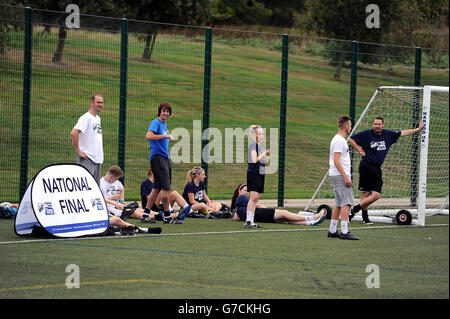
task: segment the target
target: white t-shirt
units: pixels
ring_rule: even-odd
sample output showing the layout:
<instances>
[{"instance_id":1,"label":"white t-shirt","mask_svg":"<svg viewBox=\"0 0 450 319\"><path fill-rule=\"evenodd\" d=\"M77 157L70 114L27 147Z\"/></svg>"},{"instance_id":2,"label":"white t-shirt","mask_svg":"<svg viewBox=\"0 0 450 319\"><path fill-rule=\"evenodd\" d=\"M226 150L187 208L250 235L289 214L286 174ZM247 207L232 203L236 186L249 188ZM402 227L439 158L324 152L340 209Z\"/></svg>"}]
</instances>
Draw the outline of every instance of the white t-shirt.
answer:
<instances>
[{"instance_id":1,"label":"white t-shirt","mask_svg":"<svg viewBox=\"0 0 450 319\"><path fill-rule=\"evenodd\" d=\"M103 176L100 180L100 189L102 193L105 198L109 198L120 193L123 188L123 187L122 183L118 180L112 183L107 182L104 178ZM116 216L116 210L118 211L113 204L111 204L107 203L108 211L114 213ZM117 202L120 200L113 200ZM120 210L119 217L121 212Z\"/></svg>"},{"instance_id":2,"label":"white t-shirt","mask_svg":"<svg viewBox=\"0 0 450 319\"><path fill-rule=\"evenodd\" d=\"M94 163L101 164L103 163L103 146L102 137L101 120L98 115L95 116L88 112L87 112L81 116L78 121L74 128L80 131L79 138L79 144L80 150L88 156Z\"/></svg>"},{"instance_id":3,"label":"white t-shirt","mask_svg":"<svg viewBox=\"0 0 450 319\"><path fill-rule=\"evenodd\" d=\"M340 161L343 168L346 174L350 177L350 169L351 165L350 160L349 147L347 142L343 136L336 134L333 138L330 144L329 163L330 167L329 174L331 176L337 176L341 174L335 166L334 163L334 153L336 152L341 153Z\"/></svg>"}]
</instances>

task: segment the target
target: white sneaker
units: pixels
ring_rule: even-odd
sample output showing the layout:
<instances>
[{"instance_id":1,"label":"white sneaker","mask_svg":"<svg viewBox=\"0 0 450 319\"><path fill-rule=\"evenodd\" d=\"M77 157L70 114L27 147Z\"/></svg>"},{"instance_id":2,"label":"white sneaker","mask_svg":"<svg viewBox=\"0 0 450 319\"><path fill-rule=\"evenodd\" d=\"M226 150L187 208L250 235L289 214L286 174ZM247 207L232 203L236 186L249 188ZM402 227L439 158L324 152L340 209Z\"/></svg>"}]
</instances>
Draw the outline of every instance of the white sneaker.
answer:
<instances>
[{"instance_id":1,"label":"white sneaker","mask_svg":"<svg viewBox=\"0 0 450 319\"><path fill-rule=\"evenodd\" d=\"M322 223L326 218L327 212L325 208L322 208L320 212L316 214L315 219L312 221L311 226L316 226Z\"/></svg>"}]
</instances>

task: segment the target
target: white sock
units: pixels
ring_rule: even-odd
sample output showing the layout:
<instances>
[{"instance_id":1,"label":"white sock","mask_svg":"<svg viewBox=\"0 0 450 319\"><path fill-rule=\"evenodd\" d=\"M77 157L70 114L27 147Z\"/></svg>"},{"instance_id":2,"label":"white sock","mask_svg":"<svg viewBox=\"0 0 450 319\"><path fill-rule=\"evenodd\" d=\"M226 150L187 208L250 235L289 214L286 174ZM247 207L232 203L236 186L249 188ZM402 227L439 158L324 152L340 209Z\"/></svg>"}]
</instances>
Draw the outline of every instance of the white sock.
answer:
<instances>
[{"instance_id":1,"label":"white sock","mask_svg":"<svg viewBox=\"0 0 450 319\"><path fill-rule=\"evenodd\" d=\"M329 231L331 232L329 233L336 233L337 229L337 225L338 221L339 220L331 219Z\"/></svg>"},{"instance_id":2,"label":"white sock","mask_svg":"<svg viewBox=\"0 0 450 319\"><path fill-rule=\"evenodd\" d=\"M306 221L312 221L316 218L314 216L304 216Z\"/></svg>"},{"instance_id":3,"label":"white sock","mask_svg":"<svg viewBox=\"0 0 450 319\"><path fill-rule=\"evenodd\" d=\"M185 209L189 206L186 202L186 205L182 208Z\"/></svg>"},{"instance_id":4,"label":"white sock","mask_svg":"<svg viewBox=\"0 0 450 319\"><path fill-rule=\"evenodd\" d=\"M250 222L252 225L254 222L254 213L252 211L248 211L247 209L246 220L246 222Z\"/></svg>"},{"instance_id":5,"label":"white sock","mask_svg":"<svg viewBox=\"0 0 450 319\"><path fill-rule=\"evenodd\" d=\"M347 234L348 232L348 221L342 221L341 219L341 230L342 234Z\"/></svg>"}]
</instances>

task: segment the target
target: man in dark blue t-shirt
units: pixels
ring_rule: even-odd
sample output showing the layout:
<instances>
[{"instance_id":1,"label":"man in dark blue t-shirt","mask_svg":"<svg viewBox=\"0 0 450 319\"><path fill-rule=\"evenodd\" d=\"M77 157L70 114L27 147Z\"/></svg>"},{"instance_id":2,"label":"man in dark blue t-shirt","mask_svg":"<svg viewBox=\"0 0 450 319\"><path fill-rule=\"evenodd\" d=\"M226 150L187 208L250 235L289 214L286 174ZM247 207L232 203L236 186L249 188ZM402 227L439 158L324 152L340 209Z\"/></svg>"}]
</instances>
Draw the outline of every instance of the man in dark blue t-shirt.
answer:
<instances>
[{"instance_id":1,"label":"man in dark blue t-shirt","mask_svg":"<svg viewBox=\"0 0 450 319\"><path fill-rule=\"evenodd\" d=\"M399 131L392 131L384 129L385 124L382 117L376 117L373 121L373 129L362 131L353 135L348 138L348 142L363 156L359 166L359 185L358 189L362 192L360 203L352 208L350 219L360 210L362 210L363 223L368 224L372 224L368 217L368 206L381 198L381 192L383 183L381 167L386 157L389 148L402 136L406 136L421 131L423 127L422 121L418 128Z\"/></svg>"}]
</instances>

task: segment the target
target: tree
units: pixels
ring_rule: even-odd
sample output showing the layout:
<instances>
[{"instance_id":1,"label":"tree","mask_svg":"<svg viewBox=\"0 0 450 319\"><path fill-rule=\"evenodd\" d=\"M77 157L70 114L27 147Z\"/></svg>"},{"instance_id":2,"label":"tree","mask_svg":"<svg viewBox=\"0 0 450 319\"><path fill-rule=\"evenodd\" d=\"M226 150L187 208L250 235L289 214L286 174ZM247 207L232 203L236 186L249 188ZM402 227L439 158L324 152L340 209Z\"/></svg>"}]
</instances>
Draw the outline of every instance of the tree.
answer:
<instances>
[{"instance_id":1,"label":"tree","mask_svg":"<svg viewBox=\"0 0 450 319\"><path fill-rule=\"evenodd\" d=\"M311 26L316 29L319 34L328 37L338 39L369 42L379 42L383 38L383 34L389 30L391 24L394 20L399 18L398 1L384 0L376 1L379 8L381 25L380 28L368 28L366 25L366 18L370 14L366 13L367 1L363 0L312 0L307 4L311 13ZM340 71L345 61L350 58L349 49L343 46L350 44L343 42L333 42L334 48L329 51L332 59L336 63L335 79L340 79ZM367 49L374 49L375 47L367 45Z\"/></svg>"},{"instance_id":2,"label":"tree","mask_svg":"<svg viewBox=\"0 0 450 319\"><path fill-rule=\"evenodd\" d=\"M269 8L265 8L263 4L254 0L210 0L209 7L210 17L208 22L211 24L248 24L252 25L261 24L262 21L266 21L270 16L272 12Z\"/></svg>"},{"instance_id":3,"label":"tree","mask_svg":"<svg viewBox=\"0 0 450 319\"><path fill-rule=\"evenodd\" d=\"M267 20L265 24L270 25L282 27L293 27L295 24L295 17L300 14L304 12L305 6L305 0L256 0L259 2L263 3L265 9L270 9L271 13Z\"/></svg>"},{"instance_id":4,"label":"tree","mask_svg":"<svg viewBox=\"0 0 450 319\"><path fill-rule=\"evenodd\" d=\"M208 0L167 0L163 1L155 0L139 0L135 1L123 0L118 0L119 3L127 17L135 20L151 22L161 22L175 24L182 24L186 25L203 23L204 19L202 8L206 7L205 4ZM145 41L145 46L142 59L149 61L154 47L158 31L160 29L166 28L168 25L149 23L139 23L135 30L138 34L137 36L139 40Z\"/></svg>"}]
</instances>

